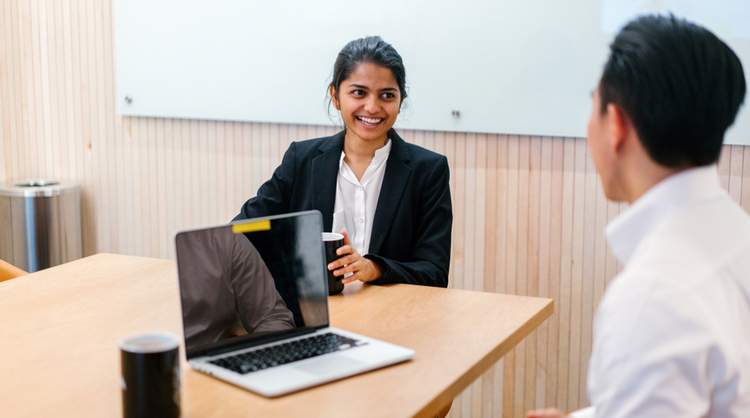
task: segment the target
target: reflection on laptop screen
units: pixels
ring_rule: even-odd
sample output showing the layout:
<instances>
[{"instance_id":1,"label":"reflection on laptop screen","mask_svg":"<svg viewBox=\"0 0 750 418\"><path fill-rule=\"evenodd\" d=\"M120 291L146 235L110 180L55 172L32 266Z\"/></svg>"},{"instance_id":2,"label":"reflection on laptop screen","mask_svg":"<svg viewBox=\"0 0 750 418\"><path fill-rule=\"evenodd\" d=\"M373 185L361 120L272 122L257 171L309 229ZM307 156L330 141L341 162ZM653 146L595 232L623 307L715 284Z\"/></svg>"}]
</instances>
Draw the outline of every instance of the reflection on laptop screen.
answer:
<instances>
[{"instance_id":1,"label":"reflection on laptop screen","mask_svg":"<svg viewBox=\"0 0 750 418\"><path fill-rule=\"evenodd\" d=\"M238 222L228 225L179 233L175 238L187 358L197 353L243 341L247 342L306 328L318 328L328 325L326 276L324 253L321 236L322 226L320 214L315 211L301 215L275 217Z\"/></svg>"}]
</instances>

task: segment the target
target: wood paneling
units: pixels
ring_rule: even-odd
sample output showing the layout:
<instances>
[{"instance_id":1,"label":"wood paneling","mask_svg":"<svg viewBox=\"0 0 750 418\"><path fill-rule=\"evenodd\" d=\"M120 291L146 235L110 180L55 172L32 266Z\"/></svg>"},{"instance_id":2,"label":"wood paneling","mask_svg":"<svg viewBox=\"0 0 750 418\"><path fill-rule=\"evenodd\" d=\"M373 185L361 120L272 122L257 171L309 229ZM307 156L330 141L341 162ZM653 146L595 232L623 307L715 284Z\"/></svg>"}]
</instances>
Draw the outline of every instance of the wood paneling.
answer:
<instances>
[{"instance_id":1,"label":"wood paneling","mask_svg":"<svg viewBox=\"0 0 750 418\"><path fill-rule=\"evenodd\" d=\"M115 84L112 0L0 0L0 133L0 181L30 178L49 178L81 181L84 255L105 252L166 258L173 258L173 233L179 229L228 222L271 174L290 142L335 133L335 127L122 117L116 113ZM402 131L403 138L448 156L455 213L450 287L481 291L553 297L557 306L554 315L457 398L450 413L452 417L517 417L530 408L554 405L566 411L586 405L586 371L591 348L593 314L605 288L620 268L604 240L603 229L626 205L606 202L584 139L415 131ZM719 165L722 183L742 206L750 209L750 147L726 146Z\"/></svg>"}]
</instances>

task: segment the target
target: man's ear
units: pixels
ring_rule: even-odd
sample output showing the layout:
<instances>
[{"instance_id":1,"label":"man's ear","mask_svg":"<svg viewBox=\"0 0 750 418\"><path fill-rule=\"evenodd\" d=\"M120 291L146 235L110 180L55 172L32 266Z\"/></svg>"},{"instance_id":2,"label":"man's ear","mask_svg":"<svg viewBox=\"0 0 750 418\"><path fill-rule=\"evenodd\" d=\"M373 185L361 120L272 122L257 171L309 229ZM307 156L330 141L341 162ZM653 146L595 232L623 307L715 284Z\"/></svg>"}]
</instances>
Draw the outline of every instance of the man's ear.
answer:
<instances>
[{"instance_id":1,"label":"man's ear","mask_svg":"<svg viewBox=\"0 0 750 418\"><path fill-rule=\"evenodd\" d=\"M334 87L335 86L330 86L329 89L329 94L331 98L333 104L336 109L340 111L340 105L338 100L337 93Z\"/></svg>"},{"instance_id":2,"label":"man's ear","mask_svg":"<svg viewBox=\"0 0 750 418\"><path fill-rule=\"evenodd\" d=\"M628 139L632 137L634 127L628 114L619 106L609 102L606 109L607 115L606 115L609 120L609 129L610 144L612 151L614 151L616 155L620 155L624 149Z\"/></svg>"}]
</instances>

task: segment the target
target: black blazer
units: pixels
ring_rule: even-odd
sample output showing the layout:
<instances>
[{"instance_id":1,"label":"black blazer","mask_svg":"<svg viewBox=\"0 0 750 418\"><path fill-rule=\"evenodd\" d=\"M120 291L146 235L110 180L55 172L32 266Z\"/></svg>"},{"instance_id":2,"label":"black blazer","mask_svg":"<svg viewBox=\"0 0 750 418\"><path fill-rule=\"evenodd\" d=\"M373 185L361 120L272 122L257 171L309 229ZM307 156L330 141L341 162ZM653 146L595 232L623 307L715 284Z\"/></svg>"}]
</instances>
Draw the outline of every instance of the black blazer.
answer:
<instances>
[{"instance_id":1,"label":"black blazer","mask_svg":"<svg viewBox=\"0 0 750 418\"><path fill-rule=\"evenodd\" d=\"M452 212L449 184L449 170L446 157L412 144L407 143L397 135L393 135L391 148L373 222L369 253L364 256L379 263L385 269L382 277L370 283L376 284L405 283L447 287L451 244ZM331 231L339 165L345 135L344 131L332 136L292 143L271 178L261 186L256 195L244 204L236 220L307 210L319 210L322 214L325 231Z\"/></svg>"}]
</instances>

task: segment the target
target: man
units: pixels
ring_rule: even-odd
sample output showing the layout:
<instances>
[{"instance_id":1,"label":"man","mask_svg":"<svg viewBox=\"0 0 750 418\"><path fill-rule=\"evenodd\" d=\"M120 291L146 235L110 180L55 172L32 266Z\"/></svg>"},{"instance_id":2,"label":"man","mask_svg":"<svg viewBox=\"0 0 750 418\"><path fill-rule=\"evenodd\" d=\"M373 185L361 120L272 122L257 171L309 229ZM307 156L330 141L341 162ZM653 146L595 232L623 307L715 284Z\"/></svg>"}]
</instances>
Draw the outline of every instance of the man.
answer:
<instances>
[{"instance_id":1,"label":"man","mask_svg":"<svg viewBox=\"0 0 750 418\"><path fill-rule=\"evenodd\" d=\"M593 109L588 130L588 143L608 199L627 202L632 205L607 227L606 234L613 251L625 267L605 292L595 317L593 350L589 368L588 391L592 407L586 416L607 417L750 417L750 218L720 186L716 167L725 131L731 125L744 98L746 88L741 63L729 47L705 29L674 17L648 16L629 23L615 38L597 90L593 94ZM528 411L527 417L560 417L559 410Z\"/></svg>"}]
</instances>

